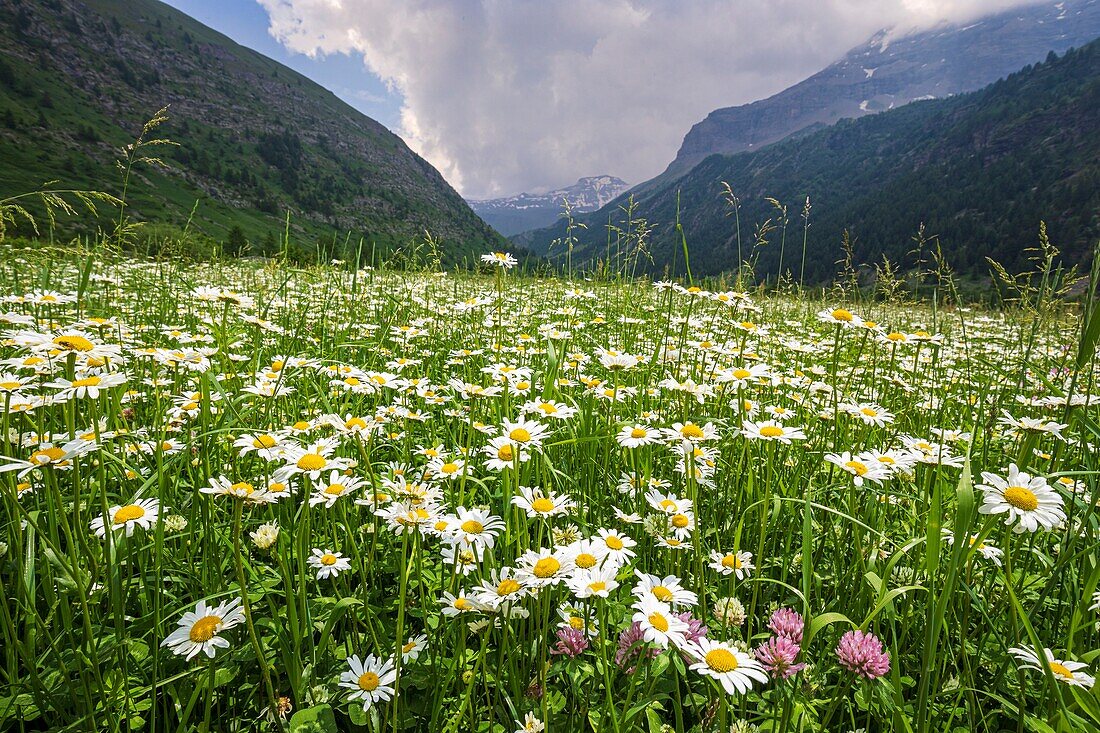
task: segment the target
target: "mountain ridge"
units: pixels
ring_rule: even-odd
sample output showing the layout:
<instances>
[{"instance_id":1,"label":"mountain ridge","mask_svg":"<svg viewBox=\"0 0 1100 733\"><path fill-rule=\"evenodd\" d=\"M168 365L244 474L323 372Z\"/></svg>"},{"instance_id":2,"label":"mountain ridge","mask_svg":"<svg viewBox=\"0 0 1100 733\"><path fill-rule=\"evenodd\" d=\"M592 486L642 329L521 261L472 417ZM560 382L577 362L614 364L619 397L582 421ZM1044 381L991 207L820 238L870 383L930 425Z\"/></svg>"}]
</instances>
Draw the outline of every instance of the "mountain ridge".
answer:
<instances>
[{"instance_id":1,"label":"mountain ridge","mask_svg":"<svg viewBox=\"0 0 1100 733\"><path fill-rule=\"evenodd\" d=\"M508 236L552 224L562 212L564 200L568 200L575 213L583 213L596 210L613 200L628 189L629 185L620 178L607 175L581 177L572 185L542 193L521 193L513 196L490 199L471 199L467 201L479 216L501 233Z\"/></svg>"},{"instance_id":2,"label":"mountain ridge","mask_svg":"<svg viewBox=\"0 0 1100 733\"><path fill-rule=\"evenodd\" d=\"M733 219L721 193L725 181L739 198L744 253L751 251L752 224L781 219L772 199L788 204L789 226L801 236L799 213L807 195L813 203L808 239L807 282L826 280L845 231L854 238L856 255L866 262L888 256L895 265L910 269L917 264L910 255L912 236L923 224L927 233L937 235L949 262L961 273L986 273L986 255L1017 271L1026 266L1025 249L1033 246L1041 219L1068 262L1084 263L1100 230L1100 143L1093 131L1100 128L1100 39L1060 57L1051 52L1045 62L1029 66L976 92L908 104L893 110L839 123L803 137L785 140L753 152L709 156L684 177L625 195L634 197L634 212L652 225L649 246L654 262L641 264L640 271L684 273L683 248L675 223L679 219L691 250L691 270L696 276L732 270L738 262ZM597 211L577 218L589 228L580 229L572 263L604 257L608 240L604 225L622 208L625 196ZM540 253L565 234L562 223L514 239ZM777 274L782 246L775 247L779 232L774 230L755 265L758 275ZM783 271L800 280L793 254L794 233L789 233Z\"/></svg>"},{"instance_id":3,"label":"mountain ridge","mask_svg":"<svg viewBox=\"0 0 1100 733\"><path fill-rule=\"evenodd\" d=\"M712 153L728 154L756 149L814 127L897 107L910 102L974 91L1021 68L1024 64L1039 61L1051 50L1060 53L1073 46L1081 46L1100 35L1100 0L1066 0L1055 3L1040 3L982 17L963 24L943 24L928 30L896 34L888 29L881 30L837 61L802 81L767 98L742 105L716 109L688 131L674 160L653 182L669 180L683 175Z\"/></svg>"}]
</instances>

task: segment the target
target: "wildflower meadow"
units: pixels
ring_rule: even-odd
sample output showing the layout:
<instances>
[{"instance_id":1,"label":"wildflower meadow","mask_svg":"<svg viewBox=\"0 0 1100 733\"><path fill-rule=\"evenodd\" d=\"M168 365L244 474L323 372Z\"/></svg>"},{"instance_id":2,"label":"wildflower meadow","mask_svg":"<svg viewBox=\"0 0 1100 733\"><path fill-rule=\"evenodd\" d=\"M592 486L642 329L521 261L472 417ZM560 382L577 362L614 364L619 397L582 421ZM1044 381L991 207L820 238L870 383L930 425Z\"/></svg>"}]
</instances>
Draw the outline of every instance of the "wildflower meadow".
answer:
<instances>
[{"instance_id":1,"label":"wildflower meadow","mask_svg":"<svg viewBox=\"0 0 1100 733\"><path fill-rule=\"evenodd\" d=\"M160 261L42 247L0 255L0 580L0 728L11 730L557 732L1083 731L1100 729L1100 703L1094 683L1100 646L1098 531L1100 404L1096 382L1096 277L1071 299L1044 278L1030 278L994 305L966 305L946 282L921 301L846 287L757 289L730 279L660 281L532 275L508 253L486 253L480 272L414 271L268 260Z\"/></svg>"}]
</instances>

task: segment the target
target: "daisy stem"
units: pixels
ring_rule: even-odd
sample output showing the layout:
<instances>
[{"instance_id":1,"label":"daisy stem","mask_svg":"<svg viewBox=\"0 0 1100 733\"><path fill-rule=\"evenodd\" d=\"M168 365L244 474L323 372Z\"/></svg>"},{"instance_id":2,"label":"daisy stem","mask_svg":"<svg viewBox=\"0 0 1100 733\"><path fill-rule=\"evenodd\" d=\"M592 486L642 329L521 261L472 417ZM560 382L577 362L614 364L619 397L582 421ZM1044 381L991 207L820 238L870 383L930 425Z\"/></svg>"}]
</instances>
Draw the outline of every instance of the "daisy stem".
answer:
<instances>
[{"instance_id":1,"label":"daisy stem","mask_svg":"<svg viewBox=\"0 0 1100 733\"><path fill-rule=\"evenodd\" d=\"M204 710L203 724L200 729L205 733L210 731L210 725L212 705L215 692L215 679L216 669L214 657L210 657L208 661L209 679Z\"/></svg>"},{"instance_id":2,"label":"daisy stem","mask_svg":"<svg viewBox=\"0 0 1100 733\"><path fill-rule=\"evenodd\" d=\"M268 700L270 714L274 715L277 708L277 703L267 664L253 622L247 588L240 539L242 521L243 501L237 500L234 503L233 532L234 556L238 583L240 587L243 611L251 642L259 664Z\"/></svg>"}]
</instances>

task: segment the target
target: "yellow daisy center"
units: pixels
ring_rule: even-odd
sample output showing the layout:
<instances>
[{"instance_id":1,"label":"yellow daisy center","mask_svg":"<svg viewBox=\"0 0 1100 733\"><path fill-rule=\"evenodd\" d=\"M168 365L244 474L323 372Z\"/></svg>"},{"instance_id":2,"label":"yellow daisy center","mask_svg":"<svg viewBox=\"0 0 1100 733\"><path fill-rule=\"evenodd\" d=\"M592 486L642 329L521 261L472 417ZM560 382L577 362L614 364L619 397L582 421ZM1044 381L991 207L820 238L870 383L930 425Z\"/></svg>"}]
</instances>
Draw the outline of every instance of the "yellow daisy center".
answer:
<instances>
[{"instance_id":1,"label":"yellow daisy center","mask_svg":"<svg viewBox=\"0 0 1100 733\"><path fill-rule=\"evenodd\" d=\"M687 438L702 438L704 435L703 429L692 423L688 423L682 427L681 432L682 435Z\"/></svg>"},{"instance_id":2,"label":"yellow daisy center","mask_svg":"<svg viewBox=\"0 0 1100 733\"><path fill-rule=\"evenodd\" d=\"M605 538L605 543L607 547L613 550L619 550L623 549L624 545L623 541L619 538L613 535L612 535Z\"/></svg>"},{"instance_id":3,"label":"yellow daisy center","mask_svg":"<svg viewBox=\"0 0 1100 733\"><path fill-rule=\"evenodd\" d=\"M727 568L736 570L742 568L742 562L738 556L734 554L728 554L723 557L721 561L722 566Z\"/></svg>"},{"instance_id":4,"label":"yellow daisy center","mask_svg":"<svg viewBox=\"0 0 1100 733\"><path fill-rule=\"evenodd\" d=\"M597 558L593 555L589 553L579 553L575 559L575 563L579 568L586 569L593 567L597 564Z\"/></svg>"},{"instance_id":5,"label":"yellow daisy center","mask_svg":"<svg viewBox=\"0 0 1100 733\"><path fill-rule=\"evenodd\" d=\"M768 438L773 438L782 436L784 432L782 428L775 426L765 426L759 429L761 436Z\"/></svg>"},{"instance_id":6,"label":"yellow daisy center","mask_svg":"<svg viewBox=\"0 0 1100 733\"><path fill-rule=\"evenodd\" d=\"M476 520L467 520L461 524L462 531L469 534L478 534L484 531L484 527L483 524Z\"/></svg>"},{"instance_id":7,"label":"yellow daisy center","mask_svg":"<svg viewBox=\"0 0 1100 733\"><path fill-rule=\"evenodd\" d=\"M1038 505L1038 499L1034 493L1027 488L1019 486L1010 486L1003 494L1004 498L1009 504L1018 509L1025 511L1033 511L1037 509Z\"/></svg>"},{"instance_id":8,"label":"yellow daisy center","mask_svg":"<svg viewBox=\"0 0 1100 733\"><path fill-rule=\"evenodd\" d=\"M319 454L313 453L307 453L299 458L296 464L298 468L304 471L316 471L324 469L327 464L327 459Z\"/></svg>"},{"instance_id":9,"label":"yellow daisy center","mask_svg":"<svg viewBox=\"0 0 1100 733\"><path fill-rule=\"evenodd\" d=\"M324 491L324 493L331 495L341 495L346 489L345 485L338 483L334 483L329 485L328 485Z\"/></svg>"},{"instance_id":10,"label":"yellow daisy center","mask_svg":"<svg viewBox=\"0 0 1100 733\"><path fill-rule=\"evenodd\" d=\"M646 430L642 428L635 428L631 430L630 437L636 439L644 438L647 434Z\"/></svg>"},{"instance_id":11,"label":"yellow daisy center","mask_svg":"<svg viewBox=\"0 0 1100 733\"><path fill-rule=\"evenodd\" d=\"M554 405L550 403L544 402L538 406L541 411L547 414L552 414L557 412L558 408Z\"/></svg>"},{"instance_id":12,"label":"yellow daisy center","mask_svg":"<svg viewBox=\"0 0 1100 733\"><path fill-rule=\"evenodd\" d=\"M533 501L531 505L533 510L539 513L549 513L555 508L552 501L544 497L539 497Z\"/></svg>"},{"instance_id":13,"label":"yellow daisy center","mask_svg":"<svg viewBox=\"0 0 1100 733\"><path fill-rule=\"evenodd\" d=\"M32 453L29 459L31 463L38 465L58 461L64 454L63 449L55 446L36 451Z\"/></svg>"},{"instance_id":14,"label":"yellow daisy center","mask_svg":"<svg viewBox=\"0 0 1100 733\"><path fill-rule=\"evenodd\" d=\"M655 586L651 591L654 596L659 600L666 603L673 601L674 596L673 592L665 586Z\"/></svg>"},{"instance_id":15,"label":"yellow daisy center","mask_svg":"<svg viewBox=\"0 0 1100 733\"><path fill-rule=\"evenodd\" d=\"M867 467L863 462L852 460L845 463L844 465L858 476L864 476L868 471Z\"/></svg>"},{"instance_id":16,"label":"yellow daisy center","mask_svg":"<svg viewBox=\"0 0 1100 733\"><path fill-rule=\"evenodd\" d=\"M741 380L746 379L751 376L751 371L744 369L740 368L733 371L733 375L736 379Z\"/></svg>"},{"instance_id":17,"label":"yellow daisy center","mask_svg":"<svg viewBox=\"0 0 1100 733\"><path fill-rule=\"evenodd\" d=\"M240 494L250 494L254 492L254 486L247 482L236 482L230 487L233 492Z\"/></svg>"},{"instance_id":18,"label":"yellow daisy center","mask_svg":"<svg viewBox=\"0 0 1100 733\"><path fill-rule=\"evenodd\" d=\"M77 388L98 386L101 381L100 377L96 376L75 380L71 384L71 386Z\"/></svg>"},{"instance_id":19,"label":"yellow daisy center","mask_svg":"<svg viewBox=\"0 0 1100 733\"><path fill-rule=\"evenodd\" d=\"M496 590L499 596L507 596L518 592L522 586L515 580L511 578L506 578L500 582Z\"/></svg>"},{"instance_id":20,"label":"yellow daisy center","mask_svg":"<svg viewBox=\"0 0 1100 733\"><path fill-rule=\"evenodd\" d=\"M850 311L841 308L833 311L831 315L834 320L847 322L851 322L854 317Z\"/></svg>"},{"instance_id":21,"label":"yellow daisy center","mask_svg":"<svg viewBox=\"0 0 1100 733\"><path fill-rule=\"evenodd\" d=\"M594 581L587 586L590 591L594 592L598 592L606 590L607 586L606 582L600 581Z\"/></svg>"},{"instance_id":22,"label":"yellow daisy center","mask_svg":"<svg viewBox=\"0 0 1100 733\"><path fill-rule=\"evenodd\" d=\"M146 514L146 510L138 504L132 504L123 507L116 511L112 519L114 525L123 524L129 521L138 519L142 517Z\"/></svg>"},{"instance_id":23,"label":"yellow daisy center","mask_svg":"<svg viewBox=\"0 0 1100 733\"><path fill-rule=\"evenodd\" d=\"M335 565L338 559L335 554L331 553L325 553L320 557L320 561L323 565L328 566Z\"/></svg>"},{"instance_id":24,"label":"yellow daisy center","mask_svg":"<svg viewBox=\"0 0 1100 733\"><path fill-rule=\"evenodd\" d=\"M215 615L209 615L200 619L193 624L189 633L189 638L192 642L199 643L209 642L216 634L222 622L222 617Z\"/></svg>"},{"instance_id":25,"label":"yellow daisy center","mask_svg":"<svg viewBox=\"0 0 1100 733\"><path fill-rule=\"evenodd\" d=\"M380 684L380 678L375 672L367 671L358 677L357 683L360 689L367 692L372 692L378 688Z\"/></svg>"},{"instance_id":26,"label":"yellow daisy center","mask_svg":"<svg viewBox=\"0 0 1100 733\"><path fill-rule=\"evenodd\" d=\"M514 457L514 453L512 445L501 445L497 452L498 459L502 461L512 461Z\"/></svg>"},{"instance_id":27,"label":"yellow daisy center","mask_svg":"<svg viewBox=\"0 0 1100 733\"><path fill-rule=\"evenodd\" d=\"M666 617L659 613L652 613L648 618L649 624L654 628L663 633L667 632L670 627L669 623Z\"/></svg>"},{"instance_id":28,"label":"yellow daisy center","mask_svg":"<svg viewBox=\"0 0 1100 733\"><path fill-rule=\"evenodd\" d=\"M533 573L536 577L544 579L551 577L557 573L561 566L560 562L556 559L552 557L545 557L536 562L533 568Z\"/></svg>"},{"instance_id":29,"label":"yellow daisy center","mask_svg":"<svg viewBox=\"0 0 1100 733\"><path fill-rule=\"evenodd\" d=\"M273 436L267 435L260 435L262 436L255 437L252 442L253 447L257 449L267 449L273 447L277 441Z\"/></svg>"},{"instance_id":30,"label":"yellow daisy center","mask_svg":"<svg viewBox=\"0 0 1100 733\"><path fill-rule=\"evenodd\" d=\"M735 670L739 667L736 657L730 650L720 648L709 651L705 656L705 661L708 667L718 673L727 673Z\"/></svg>"},{"instance_id":31,"label":"yellow daisy center","mask_svg":"<svg viewBox=\"0 0 1100 733\"><path fill-rule=\"evenodd\" d=\"M690 519L685 515L681 514L677 514L672 517L671 522L674 527L681 529L688 527L690 523Z\"/></svg>"},{"instance_id":32,"label":"yellow daisy center","mask_svg":"<svg viewBox=\"0 0 1100 733\"><path fill-rule=\"evenodd\" d=\"M1049 667L1054 674L1067 679L1073 679L1073 674L1069 669L1062 664L1055 662L1050 662Z\"/></svg>"},{"instance_id":33,"label":"yellow daisy center","mask_svg":"<svg viewBox=\"0 0 1100 733\"><path fill-rule=\"evenodd\" d=\"M509 434L509 439L519 442L526 442L531 440L531 434L525 428L515 428Z\"/></svg>"},{"instance_id":34,"label":"yellow daisy center","mask_svg":"<svg viewBox=\"0 0 1100 733\"><path fill-rule=\"evenodd\" d=\"M78 335L68 335L54 338L53 343L63 348L75 351L85 352L93 350L94 346L90 340Z\"/></svg>"},{"instance_id":35,"label":"yellow daisy center","mask_svg":"<svg viewBox=\"0 0 1100 733\"><path fill-rule=\"evenodd\" d=\"M447 474L452 474L458 471L460 466L453 462L449 462L442 465L440 469L442 473Z\"/></svg>"}]
</instances>

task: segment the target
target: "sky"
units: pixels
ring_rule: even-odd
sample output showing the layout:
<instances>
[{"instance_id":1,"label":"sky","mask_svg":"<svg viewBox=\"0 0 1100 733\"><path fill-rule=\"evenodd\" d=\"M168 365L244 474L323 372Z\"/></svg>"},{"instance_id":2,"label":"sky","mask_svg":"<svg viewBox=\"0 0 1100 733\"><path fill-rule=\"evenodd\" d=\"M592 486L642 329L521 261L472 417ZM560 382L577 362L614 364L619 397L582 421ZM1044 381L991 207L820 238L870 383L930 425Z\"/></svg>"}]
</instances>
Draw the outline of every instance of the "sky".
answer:
<instances>
[{"instance_id":1,"label":"sky","mask_svg":"<svg viewBox=\"0 0 1100 733\"><path fill-rule=\"evenodd\" d=\"M590 175L615 175L635 184L659 174L675 156L685 133L712 110L765 98L818 71L882 28L914 30L945 21L960 22L1028 2L1026 0L170 0L171 4L230 37L307 75L395 132L438 169L461 194L472 199L551 189Z\"/></svg>"}]
</instances>

